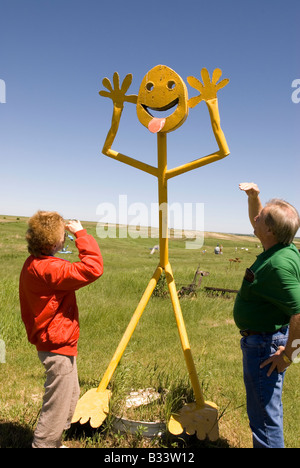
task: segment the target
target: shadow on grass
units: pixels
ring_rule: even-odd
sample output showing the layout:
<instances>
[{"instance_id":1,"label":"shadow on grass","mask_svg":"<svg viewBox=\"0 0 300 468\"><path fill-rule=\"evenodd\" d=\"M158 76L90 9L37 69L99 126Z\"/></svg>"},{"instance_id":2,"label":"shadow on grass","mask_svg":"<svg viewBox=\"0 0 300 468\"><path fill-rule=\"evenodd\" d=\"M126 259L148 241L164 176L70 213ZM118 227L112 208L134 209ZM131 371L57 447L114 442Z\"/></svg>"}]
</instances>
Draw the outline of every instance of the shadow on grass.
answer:
<instances>
[{"instance_id":1,"label":"shadow on grass","mask_svg":"<svg viewBox=\"0 0 300 468\"><path fill-rule=\"evenodd\" d=\"M67 440L73 441L75 446L101 448L157 448L155 449L163 448L192 449L192 450L212 448L231 448L227 440L223 438L219 438L216 442L212 442L207 439L203 441L198 440L196 436L190 436L186 435L178 436L174 436L167 431L160 437L149 438L145 437L141 434L132 434L124 432L114 431L111 427L107 427L105 423L99 429L92 429L89 423L83 425L77 423L72 425L70 429L66 433Z\"/></svg>"},{"instance_id":2,"label":"shadow on grass","mask_svg":"<svg viewBox=\"0 0 300 468\"><path fill-rule=\"evenodd\" d=\"M67 431L66 435L71 444L70 448L86 448L90 447L101 448L165 448L191 449L220 448L231 448L226 439L219 439L215 442L206 441L199 441L196 436L184 437L176 437L166 434L162 437L155 440L147 439L137 435L121 434L114 434L111 430L107 432L107 428L92 429L89 424L82 425L76 424L71 426L71 429ZM28 426L23 426L18 423L10 422L0 422L0 448L31 448L33 436L33 430Z\"/></svg>"},{"instance_id":3,"label":"shadow on grass","mask_svg":"<svg viewBox=\"0 0 300 468\"><path fill-rule=\"evenodd\" d=\"M6 422L0 421L0 448L31 448L32 441L33 437L33 430L28 426L23 426L18 423L10 422Z\"/></svg>"}]
</instances>

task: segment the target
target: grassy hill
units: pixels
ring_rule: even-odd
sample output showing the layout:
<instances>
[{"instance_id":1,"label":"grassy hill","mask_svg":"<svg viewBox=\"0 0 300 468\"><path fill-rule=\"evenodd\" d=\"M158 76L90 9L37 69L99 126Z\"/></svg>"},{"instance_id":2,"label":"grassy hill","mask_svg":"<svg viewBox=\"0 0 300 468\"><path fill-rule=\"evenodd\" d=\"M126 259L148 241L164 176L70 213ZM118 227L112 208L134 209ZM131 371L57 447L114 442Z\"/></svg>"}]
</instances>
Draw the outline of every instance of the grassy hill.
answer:
<instances>
[{"instance_id":1,"label":"grassy hill","mask_svg":"<svg viewBox=\"0 0 300 468\"><path fill-rule=\"evenodd\" d=\"M242 378L241 352L239 345L240 337L232 317L235 294L219 296L208 294L204 287L239 289L246 268L250 266L261 251L261 247L256 238L231 234L206 233L203 249L195 250L185 250L185 238L170 239L170 260L178 289L191 283L198 266L210 274L204 277L195 297L185 297L180 300L195 362L205 398L215 402L219 407L220 441L209 446L216 447L244 448L251 447L251 438L245 406L245 393ZM149 254L157 238L129 238L98 239L105 263L104 276L98 281L76 293L80 313L81 333L79 344L78 369L82 392L97 386L158 263L158 253ZM18 296L18 284L19 274L27 255L25 240L26 218L0 216L0 337L6 344L6 362L0 365L0 447L25 447L29 446L40 408L43 393L44 373L34 348L28 343L20 316ZM115 391L114 405L133 389L146 388L164 388L182 401L191 399L191 390L170 300L167 295L159 295L151 298L147 307L116 371L110 386ZM128 447L161 446L162 440L147 441L138 434L134 436L115 433L112 429L109 419L98 431L83 430L67 435L67 445L77 447ZM287 373L284 392L286 446L293 449L299 445L300 433L298 421L300 417L299 398L300 366L295 365ZM78 260L75 244L70 241L69 246L73 253L64 257L73 262ZM96 237L96 223L83 223L89 232ZM223 245L223 255L214 255L214 249L217 242ZM166 440L164 446L173 446L182 442ZM190 440L186 444L206 445ZM173 403L168 400L168 412ZM239 262L228 261L238 258Z\"/></svg>"}]
</instances>

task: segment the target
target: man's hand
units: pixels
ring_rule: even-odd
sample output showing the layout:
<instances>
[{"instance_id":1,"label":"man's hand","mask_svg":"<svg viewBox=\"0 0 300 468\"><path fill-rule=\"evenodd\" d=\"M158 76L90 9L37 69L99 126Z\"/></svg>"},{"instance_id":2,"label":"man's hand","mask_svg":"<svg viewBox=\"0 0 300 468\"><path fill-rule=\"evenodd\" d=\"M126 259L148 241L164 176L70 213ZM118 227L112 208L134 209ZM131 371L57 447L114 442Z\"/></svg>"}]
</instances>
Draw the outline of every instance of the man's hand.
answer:
<instances>
[{"instance_id":1,"label":"man's hand","mask_svg":"<svg viewBox=\"0 0 300 468\"><path fill-rule=\"evenodd\" d=\"M113 86L108 78L104 78L102 82L103 86L109 91L100 91L99 93L101 96L110 98L113 102L116 107L123 108L124 102L137 103L137 95L132 95L126 96L126 92L127 92L131 84L132 80L132 74L127 74L122 83L120 88L120 81L119 76L116 71L113 76Z\"/></svg>"},{"instance_id":2,"label":"man's hand","mask_svg":"<svg viewBox=\"0 0 300 468\"><path fill-rule=\"evenodd\" d=\"M268 378L276 368L278 373L281 373L285 371L287 367L291 364L288 364L284 361L283 356L284 350L285 352L285 347L281 346L279 346L277 352L261 364L260 367L261 369L270 364L271 364L270 368L267 374Z\"/></svg>"},{"instance_id":3,"label":"man's hand","mask_svg":"<svg viewBox=\"0 0 300 468\"><path fill-rule=\"evenodd\" d=\"M66 225L66 230L67 230L73 234L74 234L79 231L84 229L83 228L81 222L77 220L70 220Z\"/></svg>"},{"instance_id":4,"label":"man's hand","mask_svg":"<svg viewBox=\"0 0 300 468\"><path fill-rule=\"evenodd\" d=\"M257 198L260 192L259 188L258 187L255 183L240 183L239 186L240 190L245 191L249 198Z\"/></svg>"},{"instance_id":5,"label":"man's hand","mask_svg":"<svg viewBox=\"0 0 300 468\"><path fill-rule=\"evenodd\" d=\"M248 204L249 218L252 225L255 229L255 219L259 214L263 208L260 200L259 195L260 192L258 186L254 183L250 182L252 183L240 183L239 186L240 190L245 191L248 196Z\"/></svg>"}]
</instances>

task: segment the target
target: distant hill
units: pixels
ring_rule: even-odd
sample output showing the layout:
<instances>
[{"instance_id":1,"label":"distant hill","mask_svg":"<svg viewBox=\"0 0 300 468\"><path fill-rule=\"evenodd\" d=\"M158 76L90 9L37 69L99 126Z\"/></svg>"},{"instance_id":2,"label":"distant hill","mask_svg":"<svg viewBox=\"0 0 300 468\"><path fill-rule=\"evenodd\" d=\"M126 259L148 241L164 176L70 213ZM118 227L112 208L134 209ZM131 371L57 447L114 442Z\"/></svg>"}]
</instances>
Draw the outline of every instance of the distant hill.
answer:
<instances>
[{"instance_id":1,"label":"distant hill","mask_svg":"<svg viewBox=\"0 0 300 468\"><path fill-rule=\"evenodd\" d=\"M234 233L224 233L205 231L204 234L204 238L209 239L227 240L246 241L257 243L261 242L253 235L242 234ZM149 237L158 238L159 237L158 228L139 226L129 226L129 229L135 230L140 233L143 234L149 233ZM175 239L184 237L188 238L192 238L197 235L197 231L183 231L170 228L170 237ZM4 223L20 221L26 222L29 218L24 216L4 215L0 215L0 224ZM94 221L82 221L83 225L96 226L98 223ZM295 245L300 249L300 238L296 237L294 241ZM124 229L128 230L128 226L122 225L116 225L116 228ZM106 223L108 224L105 225L111 227L115 225ZM147 237L146 235L143 237ZM103 223L100 224L104 225Z\"/></svg>"}]
</instances>

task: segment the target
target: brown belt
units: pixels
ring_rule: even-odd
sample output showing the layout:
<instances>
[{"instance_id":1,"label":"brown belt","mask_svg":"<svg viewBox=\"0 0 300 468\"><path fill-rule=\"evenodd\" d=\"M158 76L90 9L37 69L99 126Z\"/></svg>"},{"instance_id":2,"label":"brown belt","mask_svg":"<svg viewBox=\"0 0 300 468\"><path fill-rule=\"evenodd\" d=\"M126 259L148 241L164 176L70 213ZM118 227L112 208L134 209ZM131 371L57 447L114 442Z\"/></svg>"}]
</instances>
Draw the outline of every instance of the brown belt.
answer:
<instances>
[{"instance_id":1,"label":"brown belt","mask_svg":"<svg viewBox=\"0 0 300 468\"><path fill-rule=\"evenodd\" d=\"M252 336L253 335L258 335L256 334L260 335L261 334L260 332L256 332L249 330L240 330L240 334L244 337Z\"/></svg>"},{"instance_id":2,"label":"brown belt","mask_svg":"<svg viewBox=\"0 0 300 468\"><path fill-rule=\"evenodd\" d=\"M279 332L284 332L286 331L288 327L287 326L283 326L282 328L276 331L272 332L259 332L246 329L247 330L240 330L240 334L244 337L246 337L254 335L272 335Z\"/></svg>"}]
</instances>

